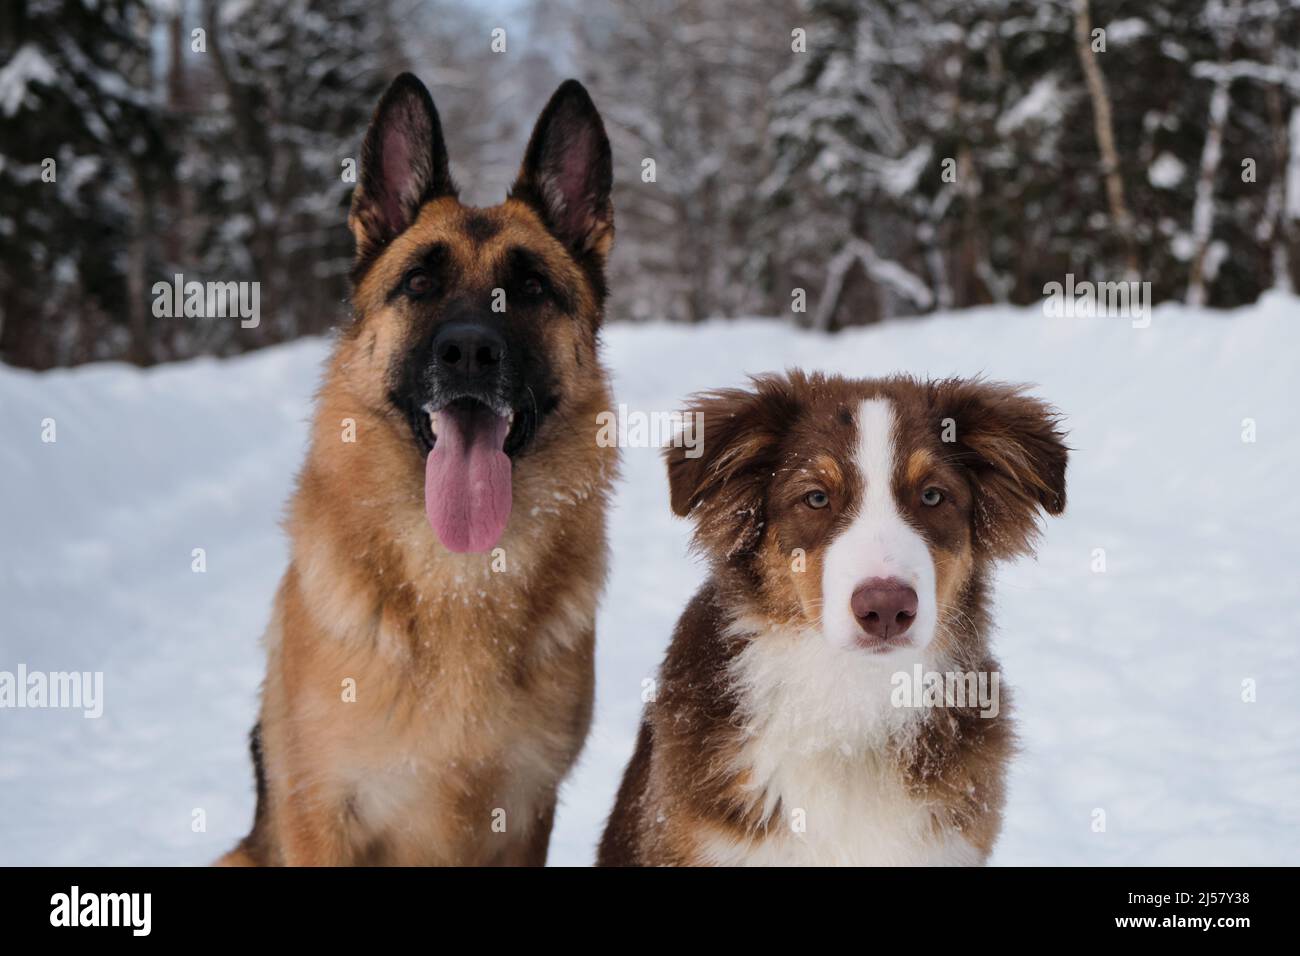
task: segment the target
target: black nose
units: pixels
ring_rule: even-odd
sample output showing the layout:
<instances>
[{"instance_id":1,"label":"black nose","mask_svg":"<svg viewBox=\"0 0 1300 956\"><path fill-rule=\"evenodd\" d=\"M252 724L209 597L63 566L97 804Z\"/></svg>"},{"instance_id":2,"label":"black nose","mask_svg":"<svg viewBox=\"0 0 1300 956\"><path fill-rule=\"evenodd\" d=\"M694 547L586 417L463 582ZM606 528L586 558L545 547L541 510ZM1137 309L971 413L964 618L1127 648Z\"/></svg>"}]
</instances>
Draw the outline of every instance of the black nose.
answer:
<instances>
[{"instance_id":1,"label":"black nose","mask_svg":"<svg viewBox=\"0 0 1300 956\"><path fill-rule=\"evenodd\" d=\"M436 364L439 370L467 379L477 379L495 376L499 371L505 352L505 341L499 333L487 326L473 323L448 323L434 337L433 348Z\"/></svg>"}]
</instances>

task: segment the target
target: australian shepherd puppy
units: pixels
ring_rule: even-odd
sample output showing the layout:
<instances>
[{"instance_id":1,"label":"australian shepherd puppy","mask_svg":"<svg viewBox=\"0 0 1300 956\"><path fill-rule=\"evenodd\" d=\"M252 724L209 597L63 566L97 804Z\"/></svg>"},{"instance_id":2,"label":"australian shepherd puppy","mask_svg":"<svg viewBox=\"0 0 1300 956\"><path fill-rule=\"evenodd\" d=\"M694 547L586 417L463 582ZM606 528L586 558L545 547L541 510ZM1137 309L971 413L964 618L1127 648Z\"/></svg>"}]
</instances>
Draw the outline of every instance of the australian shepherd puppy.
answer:
<instances>
[{"instance_id":1,"label":"australian shepherd puppy","mask_svg":"<svg viewBox=\"0 0 1300 956\"><path fill-rule=\"evenodd\" d=\"M989 578L994 562L1031 551L1041 510L1056 516L1065 508L1067 451L1056 411L1016 387L979 381L856 380L795 372L757 378L752 390L723 390L699 396L691 411L703 414L702 451L674 447L667 452L672 508L695 523L694 545L709 561L711 576L686 608L677 626L599 849L601 865L833 864L874 865L978 864L987 860L999 832L1013 735L996 661L989 652Z\"/></svg>"}]
</instances>

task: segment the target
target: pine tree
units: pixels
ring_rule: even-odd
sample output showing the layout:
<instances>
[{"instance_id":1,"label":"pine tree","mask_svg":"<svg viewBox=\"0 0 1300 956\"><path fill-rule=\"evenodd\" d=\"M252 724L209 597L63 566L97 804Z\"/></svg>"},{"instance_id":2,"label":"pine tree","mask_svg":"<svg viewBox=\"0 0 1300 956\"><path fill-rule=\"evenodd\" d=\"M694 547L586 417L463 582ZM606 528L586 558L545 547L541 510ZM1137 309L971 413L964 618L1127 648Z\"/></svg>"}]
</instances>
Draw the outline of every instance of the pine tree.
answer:
<instances>
[{"instance_id":1,"label":"pine tree","mask_svg":"<svg viewBox=\"0 0 1300 956\"><path fill-rule=\"evenodd\" d=\"M749 241L760 210L753 201L755 186L767 173L768 85L790 55L791 8L788 3L753 0L613 0L594 17L586 4L559 2L548 3L551 42L566 49L592 91L609 131L615 162L615 205L620 225L611 262L612 315L637 319L664 318L687 321L767 309L767 296L750 265Z\"/></svg>"},{"instance_id":2,"label":"pine tree","mask_svg":"<svg viewBox=\"0 0 1300 956\"><path fill-rule=\"evenodd\" d=\"M262 321L257 329L242 329L238 323L197 329L229 340L209 344L229 351L334 327L344 313L352 244L344 224L360 143L373 106L389 79L380 55L385 39L376 3L365 0L294 0L273 4L232 4L206 0L203 19L214 92L210 109L197 117L190 175L199 192L196 278L260 282Z\"/></svg>"},{"instance_id":3,"label":"pine tree","mask_svg":"<svg viewBox=\"0 0 1300 956\"><path fill-rule=\"evenodd\" d=\"M7 362L36 368L125 355L138 362L151 362L153 330L147 299L147 278L166 268L166 254L156 241L156 220L175 158L167 120L152 84L148 38L151 23L148 5L142 0L74 0L61 4L15 2L0 11L0 264L0 356Z\"/></svg>"}]
</instances>

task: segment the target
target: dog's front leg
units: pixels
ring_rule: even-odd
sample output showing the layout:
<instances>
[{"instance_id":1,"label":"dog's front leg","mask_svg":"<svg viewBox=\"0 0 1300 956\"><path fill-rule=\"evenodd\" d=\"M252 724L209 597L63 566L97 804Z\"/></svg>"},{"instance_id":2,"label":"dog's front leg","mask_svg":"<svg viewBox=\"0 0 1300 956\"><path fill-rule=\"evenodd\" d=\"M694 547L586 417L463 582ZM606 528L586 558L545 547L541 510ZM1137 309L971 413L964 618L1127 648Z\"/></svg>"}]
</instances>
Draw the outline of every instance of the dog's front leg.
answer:
<instances>
[{"instance_id":1,"label":"dog's front leg","mask_svg":"<svg viewBox=\"0 0 1300 956\"><path fill-rule=\"evenodd\" d=\"M343 866L352 863L346 827L348 816L345 804L331 798L318 784L292 788L279 809L282 852L285 866Z\"/></svg>"}]
</instances>

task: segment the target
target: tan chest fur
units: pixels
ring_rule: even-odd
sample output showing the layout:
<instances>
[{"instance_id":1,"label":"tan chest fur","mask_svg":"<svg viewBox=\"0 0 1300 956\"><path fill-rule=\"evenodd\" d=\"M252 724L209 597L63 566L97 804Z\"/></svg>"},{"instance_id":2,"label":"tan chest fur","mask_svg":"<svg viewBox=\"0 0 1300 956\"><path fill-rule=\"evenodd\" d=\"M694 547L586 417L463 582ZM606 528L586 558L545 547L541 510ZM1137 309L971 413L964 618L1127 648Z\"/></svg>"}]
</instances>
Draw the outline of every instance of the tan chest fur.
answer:
<instances>
[{"instance_id":1,"label":"tan chest fur","mask_svg":"<svg viewBox=\"0 0 1300 956\"><path fill-rule=\"evenodd\" d=\"M269 664L262 711L264 757L278 852L284 862L495 863L529 862L540 830L548 831L558 785L580 750L589 725L593 694L594 617L606 566L604 503L615 468L614 451L585 442L580 455L547 446L516 477L514 515L498 550L484 555L454 555L439 549L424 518L418 481L375 481L383 456L358 457L351 473L338 470L337 457L310 456L288 522L294 550L266 637ZM368 489L364 497L349 492L349 486Z\"/></svg>"}]
</instances>

